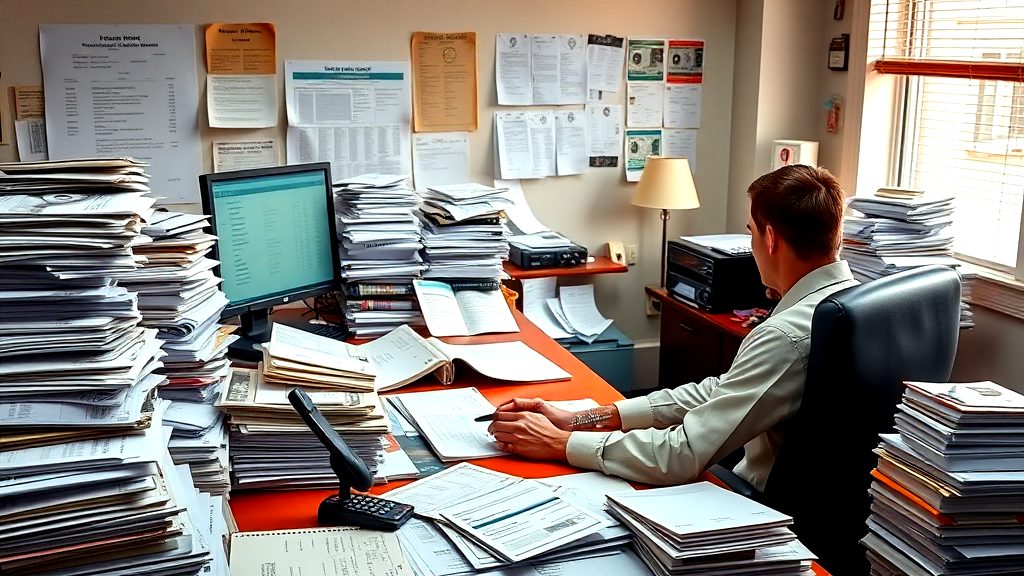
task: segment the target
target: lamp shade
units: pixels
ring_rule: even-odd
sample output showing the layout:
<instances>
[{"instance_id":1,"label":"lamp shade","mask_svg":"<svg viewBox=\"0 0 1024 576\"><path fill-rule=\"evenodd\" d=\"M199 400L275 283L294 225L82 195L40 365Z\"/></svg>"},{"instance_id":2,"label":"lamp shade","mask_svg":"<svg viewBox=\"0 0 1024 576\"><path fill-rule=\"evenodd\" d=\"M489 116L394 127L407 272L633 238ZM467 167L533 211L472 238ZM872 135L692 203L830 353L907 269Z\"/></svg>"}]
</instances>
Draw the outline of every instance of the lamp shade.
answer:
<instances>
[{"instance_id":1,"label":"lamp shade","mask_svg":"<svg viewBox=\"0 0 1024 576\"><path fill-rule=\"evenodd\" d=\"M694 183L687 159L656 156L649 156L634 193L631 204L638 206L661 209L692 209L700 206Z\"/></svg>"}]
</instances>

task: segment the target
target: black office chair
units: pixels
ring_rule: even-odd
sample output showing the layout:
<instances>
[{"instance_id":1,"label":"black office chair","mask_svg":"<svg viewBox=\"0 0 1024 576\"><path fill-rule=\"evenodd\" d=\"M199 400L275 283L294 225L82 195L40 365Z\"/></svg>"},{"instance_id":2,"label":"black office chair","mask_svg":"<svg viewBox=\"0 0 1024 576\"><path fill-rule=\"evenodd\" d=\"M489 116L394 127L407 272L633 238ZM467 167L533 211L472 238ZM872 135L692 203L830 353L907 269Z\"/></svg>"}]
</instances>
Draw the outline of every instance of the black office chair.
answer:
<instances>
[{"instance_id":1,"label":"black office chair","mask_svg":"<svg viewBox=\"0 0 1024 576\"><path fill-rule=\"evenodd\" d=\"M958 343L961 287L959 273L942 266L929 266L906 271L839 291L819 303L813 314L808 372L800 409L787 425L786 437L761 494L729 470L716 466L710 470L736 490L792 516L798 538L819 557L819 564L836 576L868 574L865 553L858 540L866 533L865 521L869 513L869 473L878 460L871 450L878 444L878 434L893 431L893 418L906 381L948 381Z\"/></svg>"}]
</instances>

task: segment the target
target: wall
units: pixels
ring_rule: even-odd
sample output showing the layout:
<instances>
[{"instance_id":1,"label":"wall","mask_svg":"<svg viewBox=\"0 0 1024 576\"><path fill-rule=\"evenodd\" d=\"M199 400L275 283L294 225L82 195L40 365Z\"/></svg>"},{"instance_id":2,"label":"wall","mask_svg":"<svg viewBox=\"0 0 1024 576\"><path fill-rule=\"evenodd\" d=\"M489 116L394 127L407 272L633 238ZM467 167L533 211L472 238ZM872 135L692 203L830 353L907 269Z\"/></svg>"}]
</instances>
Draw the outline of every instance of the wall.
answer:
<instances>
[{"instance_id":1,"label":"wall","mask_svg":"<svg viewBox=\"0 0 1024 576\"><path fill-rule=\"evenodd\" d=\"M269 21L277 24L281 113L279 128L262 131L209 130L201 113L205 171L211 169L209 141L227 136L277 135L284 143L283 59L407 60L412 31L476 31L478 42L480 129L471 135L471 178L484 184L493 180L492 119L497 106L494 84L494 37L497 32L607 33L623 36L700 38L706 40L702 125L698 138L698 166L695 179L702 203L701 209L672 215L672 234L721 232L726 218L732 106L736 2L637 0L627 3L604 0L527 0L511 3L483 0L382 0L374 2L315 0L292 3L264 0L184 0L163 2L114 0L3 0L0 4L0 87L41 83L37 26L42 23L196 23L198 70L203 71L201 24L217 21ZM657 340L658 320L645 316L643 285L657 283L660 265L660 222L657 211L630 206L632 184L625 183L622 169L592 169L588 174L523 182L532 209L543 222L601 254L608 239L639 245L639 263L626 274L593 277L600 309L628 335L648 346ZM14 160L16 148L0 145L0 161ZM611 102L624 102L624 93L612 95Z\"/></svg>"}]
</instances>

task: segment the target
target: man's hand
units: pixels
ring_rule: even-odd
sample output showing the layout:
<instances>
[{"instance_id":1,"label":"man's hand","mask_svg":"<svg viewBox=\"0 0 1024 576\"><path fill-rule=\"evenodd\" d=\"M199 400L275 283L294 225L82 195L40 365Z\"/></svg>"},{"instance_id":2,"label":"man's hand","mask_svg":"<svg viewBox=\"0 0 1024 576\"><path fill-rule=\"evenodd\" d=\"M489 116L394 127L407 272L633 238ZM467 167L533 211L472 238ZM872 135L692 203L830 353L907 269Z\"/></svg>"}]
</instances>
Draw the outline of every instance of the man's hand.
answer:
<instances>
[{"instance_id":1,"label":"man's hand","mask_svg":"<svg viewBox=\"0 0 1024 576\"><path fill-rule=\"evenodd\" d=\"M550 423L555 427L561 430L567 431L571 431L571 421L574 413L556 408L540 398L527 399L523 398L516 398L499 406L497 410L497 414L506 413L519 413L530 412L539 414L547 418Z\"/></svg>"},{"instance_id":2,"label":"man's hand","mask_svg":"<svg viewBox=\"0 0 1024 576\"><path fill-rule=\"evenodd\" d=\"M548 417L538 412L499 410L488 430L494 435L500 449L504 451L535 459L564 461L566 457L566 448L570 432L557 428ZM558 410L563 412L571 417L571 413Z\"/></svg>"}]
</instances>

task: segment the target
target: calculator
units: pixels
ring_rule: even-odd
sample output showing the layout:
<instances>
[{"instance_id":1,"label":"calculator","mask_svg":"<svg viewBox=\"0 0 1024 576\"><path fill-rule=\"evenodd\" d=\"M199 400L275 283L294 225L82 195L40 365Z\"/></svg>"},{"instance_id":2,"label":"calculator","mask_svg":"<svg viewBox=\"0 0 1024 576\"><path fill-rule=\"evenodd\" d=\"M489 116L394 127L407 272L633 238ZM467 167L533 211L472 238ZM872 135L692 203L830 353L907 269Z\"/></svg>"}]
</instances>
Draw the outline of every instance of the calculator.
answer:
<instances>
[{"instance_id":1,"label":"calculator","mask_svg":"<svg viewBox=\"0 0 1024 576\"><path fill-rule=\"evenodd\" d=\"M349 525L386 531L395 531L413 515L413 506L397 502L389 499L359 494L351 494L343 501L339 495L330 496L321 503L318 513L319 520L322 524L341 525Z\"/></svg>"}]
</instances>

